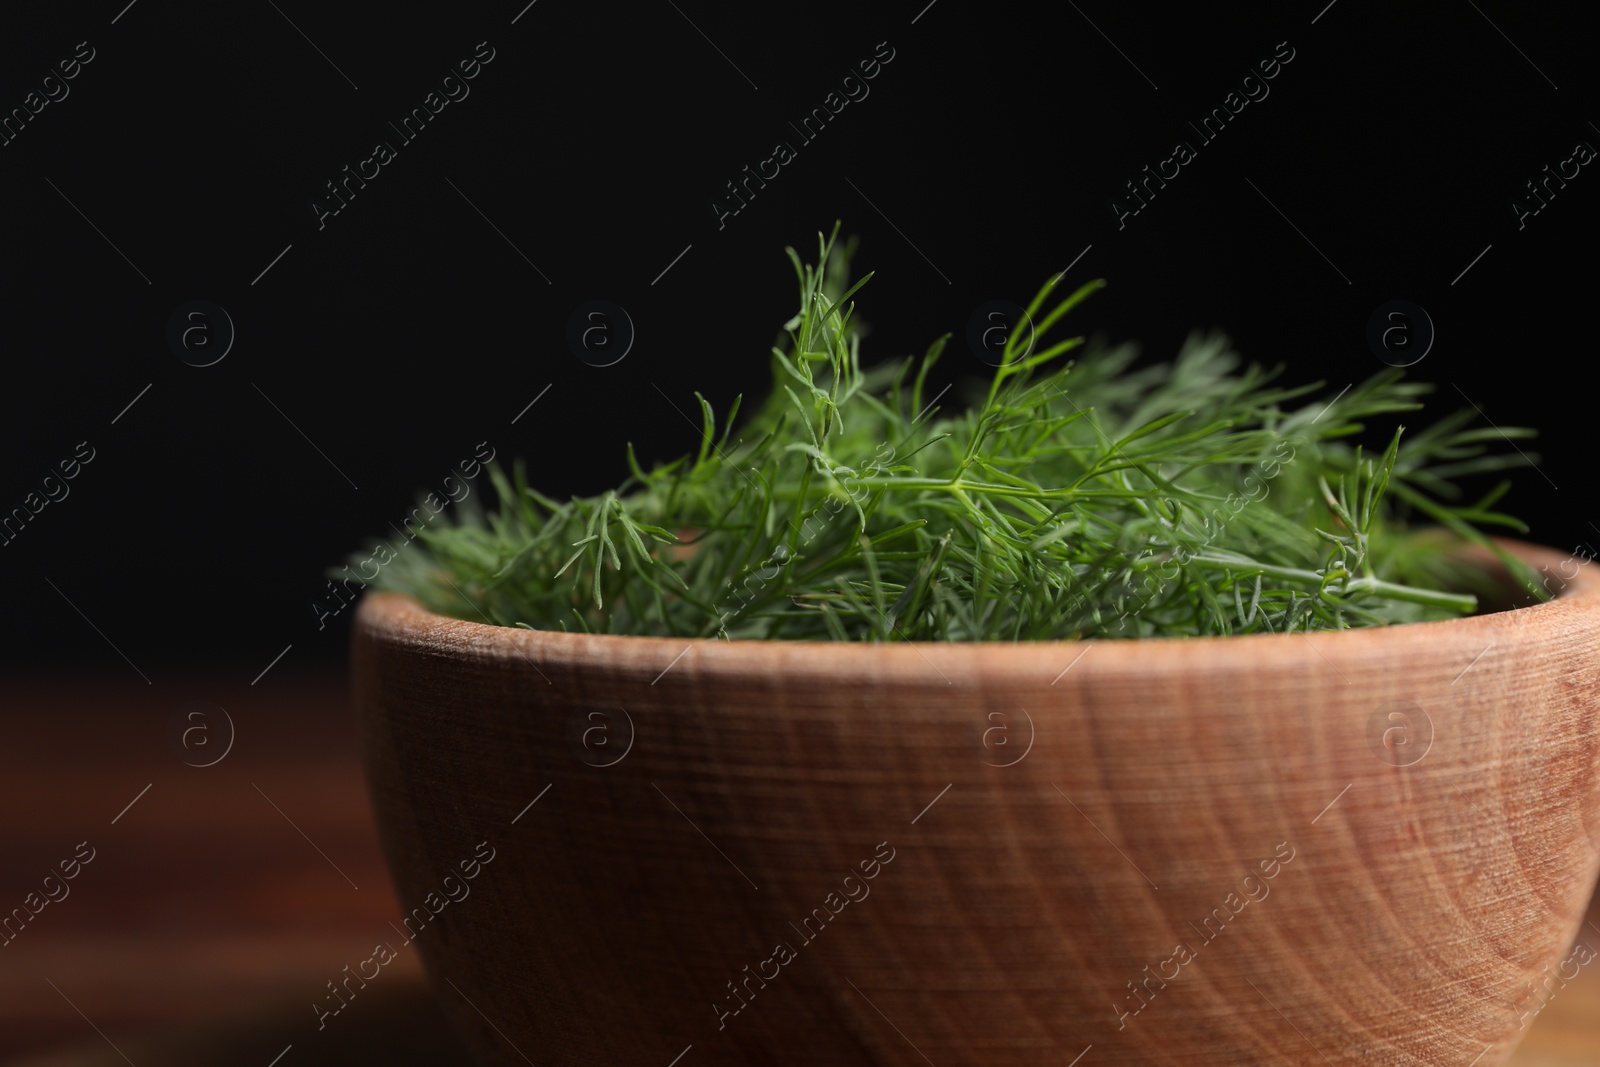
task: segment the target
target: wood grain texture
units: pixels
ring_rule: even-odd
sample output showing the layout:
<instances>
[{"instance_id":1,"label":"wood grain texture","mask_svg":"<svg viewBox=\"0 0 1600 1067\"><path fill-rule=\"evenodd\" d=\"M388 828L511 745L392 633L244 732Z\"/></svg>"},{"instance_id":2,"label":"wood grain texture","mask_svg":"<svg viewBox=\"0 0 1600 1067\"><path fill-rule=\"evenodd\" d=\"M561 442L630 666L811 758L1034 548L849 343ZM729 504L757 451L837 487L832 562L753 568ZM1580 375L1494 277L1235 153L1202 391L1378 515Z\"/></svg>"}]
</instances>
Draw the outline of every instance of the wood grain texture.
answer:
<instances>
[{"instance_id":1,"label":"wood grain texture","mask_svg":"<svg viewBox=\"0 0 1600 1067\"><path fill-rule=\"evenodd\" d=\"M1553 994L1600 869L1600 583L1582 571L1556 602L1443 623L1330 633L1081 644L879 646L625 638L516 631L437 617L398 597L364 601L353 645L357 702L376 816L403 910L422 903L481 841L497 850L465 900L442 907L420 949L447 1014L486 1063L667 1063L691 1044L694 1063L896 1064L1164 1064L1168 1065L1502 1063ZM1520 546L1533 563L1558 565L1563 553Z\"/></svg>"}]
</instances>

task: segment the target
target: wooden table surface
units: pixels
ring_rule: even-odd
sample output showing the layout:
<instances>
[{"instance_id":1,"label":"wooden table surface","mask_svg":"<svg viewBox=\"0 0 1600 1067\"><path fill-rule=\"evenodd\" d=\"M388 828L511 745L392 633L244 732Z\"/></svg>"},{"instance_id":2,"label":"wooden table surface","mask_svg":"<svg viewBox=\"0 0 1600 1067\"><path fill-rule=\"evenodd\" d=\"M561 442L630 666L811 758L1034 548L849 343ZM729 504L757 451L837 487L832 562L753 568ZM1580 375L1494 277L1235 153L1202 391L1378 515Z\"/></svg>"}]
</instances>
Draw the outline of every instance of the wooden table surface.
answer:
<instances>
[{"instance_id":1,"label":"wooden table surface","mask_svg":"<svg viewBox=\"0 0 1600 1067\"><path fill-rule=\"evenodd\" d=\"M251 687L248 671L165 679L16 680L0 683L0 836L0 914L10 914L84 841L95 850L60 900L47 904L0 949L0 1060L36 1067L146 1064L269 1064L282 1053L279 1067L358 1062L467 1064L435 1009L414 952L405 952L321 1031L312 1007L343 968L367 958L374 943L388 937L400 911L375 838L344 675L283 671ZM1584 967L1531 1022L1515 1067L1594 1067L1600 1063L1600 967ZM205 733L191 735L190 763L225 740L221 719L182 719L190 700L207 700L226 709L236 736L226 756L210 767L189 766L175 739L184 723L205 724ZM1600 950L1599 900L1578 939Z\"/></svg>"}]
</instances>

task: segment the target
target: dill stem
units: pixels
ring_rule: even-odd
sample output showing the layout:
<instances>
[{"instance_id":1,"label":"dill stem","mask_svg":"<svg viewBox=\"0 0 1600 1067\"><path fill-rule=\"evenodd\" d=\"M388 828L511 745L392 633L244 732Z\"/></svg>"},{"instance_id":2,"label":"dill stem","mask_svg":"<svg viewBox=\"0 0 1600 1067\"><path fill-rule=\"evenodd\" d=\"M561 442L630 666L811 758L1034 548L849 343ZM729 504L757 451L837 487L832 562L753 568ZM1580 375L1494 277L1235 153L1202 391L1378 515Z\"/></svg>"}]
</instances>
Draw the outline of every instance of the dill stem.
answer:
<instances>
[{"instance_id":1,"label":"dill stem","mask_svg":"<svg viewBox=\"0 0 1600 1067\"><path fill-rule=\"evenodd\" d=\"M997 483L968 481L958 476L954 479L917 477L870 476L865 478L852 478L848 481L853 485L881 486L903 489L930 489L962 495L969 491L998 496L1067 500L1078 499L1143 499L1149 496L1148 491L1132 490L1087 490L1071 487L1053 489L1016 487Z\"/></svg>"},{"instance_id":2,"label":"dill stem","mask_svg":"<svg viewBox=\"0 0 1600 1067\"><path fill-rule=\"evenodd\" d=\"M1475 596L1397 584L1366 576L1329 588L1337 595L1375 593L1394 599L1427 606L1439 607L1465 613L1475 610L1478 601ZM1259 574L1322 586L1326 580L1326 575L1314 571L1265 564L1246 558L1232 558L1203 553L1191 556L1192 561L1211 564L1237 575Z\"/></svg>"},{"instance_id":3,"label":"dill stem","mask_svg":"<svg viewBox=\"0 0 1600 1067\"><path fill-rule=\"evenodd\" d=\"M1348 582L1340 591L1346 593L1357 593L1372 592L1394 599L1424 605L1444 608L1465 613L1473 612L1477 606L1477 598L1470 594L1457 594L1417 587L1401 585L1375 578L1367 577Z\"/></svg>"}]
</instances>

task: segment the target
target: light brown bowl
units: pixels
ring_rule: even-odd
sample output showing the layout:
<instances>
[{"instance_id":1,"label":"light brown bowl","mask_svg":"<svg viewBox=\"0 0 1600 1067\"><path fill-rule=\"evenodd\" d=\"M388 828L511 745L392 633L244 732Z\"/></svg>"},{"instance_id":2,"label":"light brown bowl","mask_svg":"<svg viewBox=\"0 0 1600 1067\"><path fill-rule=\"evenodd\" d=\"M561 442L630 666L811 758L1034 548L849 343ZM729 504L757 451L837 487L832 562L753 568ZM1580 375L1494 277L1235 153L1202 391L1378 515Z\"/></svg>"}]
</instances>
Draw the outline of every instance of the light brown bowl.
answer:
<instances>
[{"instance_id":1,"label":"light brown bowl","mask_svg":"<svg viewBox=\"0 0 1600 1067\"><path fill-rule=\"evenodd\" d=\"M388 861L441 1005L487 1064L871 1064L1002 1065L1496 1064L1586 958L1571 942L1600 949L1600 932L1579 929L1600 865L1600 580L1559 551L1506 542L1553 578L1578 571L1555 602L1445 622L1331 633L1079 643L864 645L611 637L524 631L438 617L397 596L368 597L358 612L353 662L369 777Z\"/></svg>"}]
</instances>

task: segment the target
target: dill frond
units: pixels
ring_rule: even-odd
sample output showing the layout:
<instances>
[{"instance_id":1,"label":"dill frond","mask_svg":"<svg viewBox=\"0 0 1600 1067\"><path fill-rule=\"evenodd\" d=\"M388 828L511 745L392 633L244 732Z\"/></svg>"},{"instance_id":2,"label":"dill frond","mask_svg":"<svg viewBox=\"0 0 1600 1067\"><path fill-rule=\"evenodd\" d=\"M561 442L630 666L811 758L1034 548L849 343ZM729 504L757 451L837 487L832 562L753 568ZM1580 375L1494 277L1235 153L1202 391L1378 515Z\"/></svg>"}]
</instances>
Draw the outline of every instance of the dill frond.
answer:
<instances>
[{"instance_id":1,"label":"dill frond","mask_svg":"<svg viewBox=\"0 0 1600 1067\"><path fill-rule=\"evenodd\" d=\"M489 469L499 506L488 514L470 497L454 519L422 530L417 544L382 570L374 586L410 594L434 612L503 625L602 633L774 639L1001 641L1226 634L1348 628L1445 618L1475 611L1471 570L1455 558L1466 541L1492 547L1482 528L1526 529L1493 508L1506 486L1467 506L1452 479L1537 461L1488 450L1498 431L1471 425L1471 413L1456 413L1409 437L1399 429L1378 456L1349 443L1372 417L1419 410L1429 387L1388 368L1329 400L1311 398L1323 385L1276 386L1281 371L1243 365L1224 336L1192 334L1172 362L1130 371L1135 349L1043 338L1103 283L1095 280L1062 298L1049 280L1028 307L1038 351L1007 351L980 403L946 414L925 387L948 337L920 356L863 370L853 300L870 275L845 286L852 246L837 243L838 226L819 237L815 267L788 250L799 284L799 308L770 357L774 388L735 435L738 402L720 424L701 396L702 434L693 453L645 471L628 445L629 478L616 489L559 503L530 488L523 463ZM1494 549L1532 593L1544 596L1529 567Z\"/></svg>"}]
</instances>

